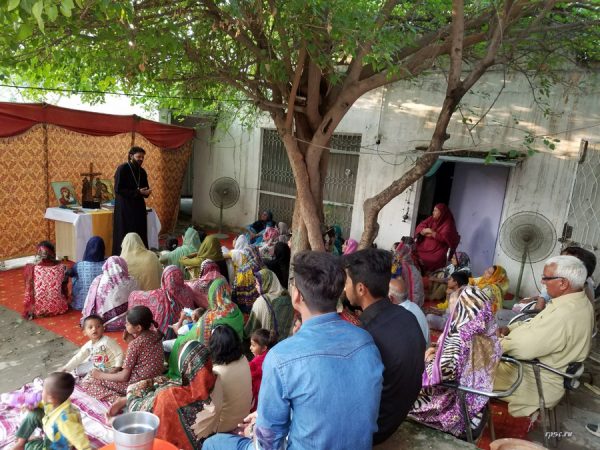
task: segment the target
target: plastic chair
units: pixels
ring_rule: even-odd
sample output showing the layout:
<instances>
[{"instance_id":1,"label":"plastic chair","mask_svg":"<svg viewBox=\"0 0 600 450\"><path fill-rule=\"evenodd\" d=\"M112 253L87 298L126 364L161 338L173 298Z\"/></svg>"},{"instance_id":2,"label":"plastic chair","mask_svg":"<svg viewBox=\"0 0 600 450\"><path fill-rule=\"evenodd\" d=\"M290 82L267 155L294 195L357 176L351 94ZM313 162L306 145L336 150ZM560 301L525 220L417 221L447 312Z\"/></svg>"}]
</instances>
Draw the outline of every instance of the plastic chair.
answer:
<instances>
[{"instance_id":1,"label":"plastic chair","mask_svg":"<svg viewBox=\"0 0 600 450\"><path fill-rule=\"evenodd\" d=\"M570 363L567 367L567 372L562 372L537 360L520 360L521 363L531 365L534 373L539 397L539 407L544 435L544 446L548 447L549 441L548 436L550 431L554 441L553 447L557 445L559 428L556 413L556 408L559 404L547 409L543 392L543 384L541 378L541 368L562 377L565 390L565 397L567 405L567 413L569 417L571 416L570 407L569 391L577 389L580 384L580 378L584 372L584 362L576 362ZM549 431L546 422L546 416L548 416Z\"/></svg>"},{"instance_id":2,"label":"plastic chair","mask_svg":"<svg viewBox=\"0 0 600 450\"><path fill-rule=\"evenodd\" d=\"M501 362L506 362L515 365L518 371L517 380L507 390L501 391L483 391L460 385L456 382L445 382L441 383L442 386L457 390L461 405L461 409L466 431L466 440L474 445L475 441L473 435L473 431L470 426L470 422L466 400L466 394L468 393L483 396L492 399L492 398L499 399L507 397L513 394L520 384L523 377L523 367L520 361L508 356L501 356ZM495 433L492 414L489 399L484 411L484 418L487 413L487 419L490 430L491 440L495 441ZM486 425L481 426L477 438L481 435Z\"/></svg>"}]
</instances>

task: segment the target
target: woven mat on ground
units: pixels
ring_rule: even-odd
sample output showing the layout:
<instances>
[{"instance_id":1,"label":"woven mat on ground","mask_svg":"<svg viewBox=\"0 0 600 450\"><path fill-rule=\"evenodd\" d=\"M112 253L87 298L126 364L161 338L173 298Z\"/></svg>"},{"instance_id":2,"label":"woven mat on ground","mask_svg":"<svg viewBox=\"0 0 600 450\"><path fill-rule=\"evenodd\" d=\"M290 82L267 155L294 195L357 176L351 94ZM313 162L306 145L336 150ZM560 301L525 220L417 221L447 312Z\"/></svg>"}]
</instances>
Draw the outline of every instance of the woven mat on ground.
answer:
<instances>
[{"instance_id":1,"label":"woven mat on ground","mask_svg":"<svg viewBox=\"0 0 600 450\"><path fill-rule=\"evenodd\" d=\"M98 401L86 393L77 385L70 401L79 408L85 430L88 437L93 448L98 448L113 441L111 427L105 423L104 414L108 411L109 404ZM27 411L22 411L11 407L2 399L0 402L0 448L8 448L15 440L15 433ZM41 391L43 386L43 380L37 377L33 382L25 385L16 392L23 392L27 393Z\"/></svg>"}]
</instances>

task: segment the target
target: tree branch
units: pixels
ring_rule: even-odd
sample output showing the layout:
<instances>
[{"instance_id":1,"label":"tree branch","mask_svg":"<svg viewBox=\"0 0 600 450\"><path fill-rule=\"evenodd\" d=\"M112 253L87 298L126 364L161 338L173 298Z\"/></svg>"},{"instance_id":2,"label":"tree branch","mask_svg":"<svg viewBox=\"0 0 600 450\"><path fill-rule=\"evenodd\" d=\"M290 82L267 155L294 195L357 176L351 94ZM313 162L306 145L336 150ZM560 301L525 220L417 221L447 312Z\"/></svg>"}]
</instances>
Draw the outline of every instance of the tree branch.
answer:
<instances>
[{"instance_id":1,"label":"tree branch","mask_svg":"<svg viewBox=\"0 0 600 450\"><path fill-rule=\"evenodd\" d=\"M450 95L452 91L460 85L461 70L462 66L463 45L464 35L464 2L461 0L453 0L452 15L452 28L451 39L450 62L450 67L448 75L448 79L446 95Z\"/></svg>"},{"instance_id":2,"label":"tree branch","mask_svg":"<svg viewBox=\"0 0 600 450\"><path fill-rule=\"evenodd\" d=\"M285 125L286 129L292 132L292 125L294 109L296 98L297 93L300 81L304 68L306 57L306 48L304 45L299 51L297 64L288 101L288 107L287 116L285 121Z\"/></svg>"}]
</instances>

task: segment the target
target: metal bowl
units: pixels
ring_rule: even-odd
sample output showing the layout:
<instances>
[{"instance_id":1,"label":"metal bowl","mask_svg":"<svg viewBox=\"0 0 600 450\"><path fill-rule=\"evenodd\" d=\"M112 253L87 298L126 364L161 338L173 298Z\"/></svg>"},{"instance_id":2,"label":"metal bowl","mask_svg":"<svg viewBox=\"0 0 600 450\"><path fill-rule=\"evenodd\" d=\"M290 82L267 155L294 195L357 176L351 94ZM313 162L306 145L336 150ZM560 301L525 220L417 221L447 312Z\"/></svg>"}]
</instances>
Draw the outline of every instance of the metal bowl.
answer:
<instances>
[{"instance_id":1,"label":"metal bowl","mask_svg":"<svg viewBox=\"0 0 600 450\"><path fill-rule=\"evenodd\" d=\"M159 417L151 413L139 411L118 415L113 422L114 436L114 441L116 450L152 450L155 436L160 423Z\"/></svg>"}]
</instances>

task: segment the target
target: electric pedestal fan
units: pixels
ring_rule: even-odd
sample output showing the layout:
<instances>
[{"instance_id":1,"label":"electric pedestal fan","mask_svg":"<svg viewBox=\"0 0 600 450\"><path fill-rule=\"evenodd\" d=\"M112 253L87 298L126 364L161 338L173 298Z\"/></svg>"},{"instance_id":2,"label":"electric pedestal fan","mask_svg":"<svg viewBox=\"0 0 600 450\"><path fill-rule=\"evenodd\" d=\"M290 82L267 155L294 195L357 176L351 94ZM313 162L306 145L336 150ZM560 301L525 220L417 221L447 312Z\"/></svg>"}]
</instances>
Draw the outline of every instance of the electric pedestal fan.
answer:
<instances>
[{"instance_id":1,"label":"electric pedestal fan","mask_svg":"<svg viewBox=\"0 0 600 450\"><path fill-rule=\"evenodd\" d=\"M212 203L220 209L218 232L215 236L219 239L227 238L227 235L222 233L223 217L223 210L231 207L235 205L239 198L240 191L238 182L235 179L227 177L221 177L214 181L211 186L209 192Z\"/></svg>"},{"instance_id":2,"label":"electric pedestal fan","mask_svg":"<svg viewBox=\"0 0 600 450\"><path fill-rule=\"evenodd\" d=\"M550 255L556 244L556 233L552 224L547 218L540 214L535 212L522 212L513 215L504 221L501 227L500 234L500 245L503 250L511 259L522 262L520 269L515 296L518 299L525 265L528 259L532 263L538 262L545 259Z\"/></svg>"}]
</instances>

